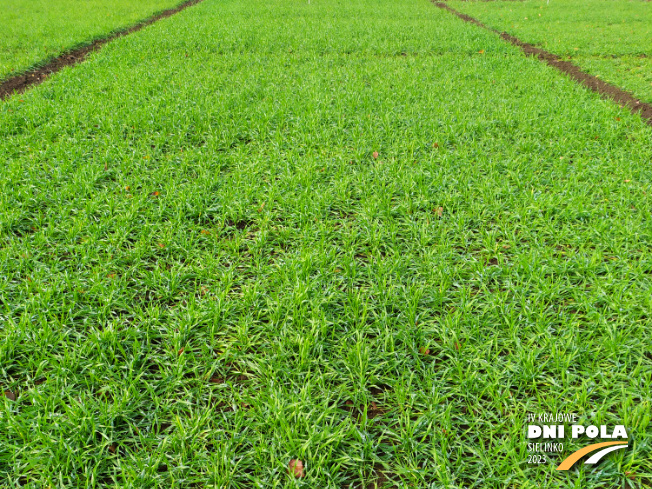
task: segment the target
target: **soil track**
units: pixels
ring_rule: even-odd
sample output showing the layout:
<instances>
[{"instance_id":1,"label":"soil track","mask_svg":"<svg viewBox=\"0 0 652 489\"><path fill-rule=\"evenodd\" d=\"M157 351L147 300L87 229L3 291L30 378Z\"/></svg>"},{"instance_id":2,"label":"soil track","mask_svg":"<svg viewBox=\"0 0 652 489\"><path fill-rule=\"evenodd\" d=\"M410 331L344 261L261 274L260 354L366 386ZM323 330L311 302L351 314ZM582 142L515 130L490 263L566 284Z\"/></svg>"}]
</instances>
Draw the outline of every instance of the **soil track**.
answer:
<instances>
[{"instance_id":1,"label":"soil track","mask_svg":"<svg viewBox=\"0 0 652 489\"><path fill-rule=\"evenodd\" d=\"M630 93L583 71L571 62L562 60L556 55L527 43L505 32L501 32L486 25L477 19L456 10L442 2L432 2L438 7L448 11L467 22L499 34L501 38L510 43L521 48L527 56L533 56L564 73L577 82L597 93L603 98L614 101L623 107L627 107L634 113L640 115L647 124L652 126L652 105L643 102Z\"/></svg>"},{"instance_id":2,"label":"soil track","mask_svg":"<svg viewBox=\"0 0 652 489\"><path fill-rule=\"evenodd\" d=\"M104 38L98 39L87 45L63 53L42 66L36 67L22 74L14 76L0 83L0 100L4 100L14 94L22 93L33 86L41 83L50 75L59 71L65 67L82 62L90 52L97 51L105 44L115 39L135 32L161 19L169 17L189 7L199 3L204 0L188 0L176 7L162 11L150 17L127 29L116 31Z\"/></svg>"}]
</instances>

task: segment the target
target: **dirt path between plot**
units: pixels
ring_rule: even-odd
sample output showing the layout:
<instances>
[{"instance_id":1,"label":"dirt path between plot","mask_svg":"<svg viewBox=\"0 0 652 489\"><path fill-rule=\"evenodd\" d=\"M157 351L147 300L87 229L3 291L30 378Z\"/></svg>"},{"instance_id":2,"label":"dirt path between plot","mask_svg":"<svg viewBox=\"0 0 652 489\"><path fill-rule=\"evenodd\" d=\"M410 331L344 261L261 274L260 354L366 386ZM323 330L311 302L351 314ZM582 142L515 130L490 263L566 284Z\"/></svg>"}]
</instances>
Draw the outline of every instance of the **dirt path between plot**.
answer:
<instances>
[{"instance_id":1,"label":"dirt path between plot","mask_svg":"<svg viewBox=\"0 0 652 489\"><path fill-rule=\"evenodd\" d=\"M597 93L603 98L614 101L623 107L627 107L634 113L640 115L647 124L652 126L652 105L643 102L630 93L583 71L571 62L562 60L556 55L527 43L505 32L501 32L484 24L479 20L458 11L444 3L432 1L436 6L450 12L467 22L499 34L501 38L510 43L521 48L527 56L533 56L564 73L577 82Z\"/></svg>"},{"instance_id":2,"label":"dirt path between plot","mask_svg":"<svg viewBox=\"0 0 652 489\"><path fill-rule=\"evenodd\" d=\"M14 94L22 93L33 86L40 84L49 76L68 66L74 65L83 61L89 53L99 50L105 44L115 39L138 31L147 26L152 24L161 19L169 17L187 8L199 3L204 0L188 0L178 6L158 13L126 29L114 32L107 37L95 40L91 44L65 52L42 66L34 68L20 75L14 76L0 83L0 100L4 100Z\"/></svg>"}]
</instances>

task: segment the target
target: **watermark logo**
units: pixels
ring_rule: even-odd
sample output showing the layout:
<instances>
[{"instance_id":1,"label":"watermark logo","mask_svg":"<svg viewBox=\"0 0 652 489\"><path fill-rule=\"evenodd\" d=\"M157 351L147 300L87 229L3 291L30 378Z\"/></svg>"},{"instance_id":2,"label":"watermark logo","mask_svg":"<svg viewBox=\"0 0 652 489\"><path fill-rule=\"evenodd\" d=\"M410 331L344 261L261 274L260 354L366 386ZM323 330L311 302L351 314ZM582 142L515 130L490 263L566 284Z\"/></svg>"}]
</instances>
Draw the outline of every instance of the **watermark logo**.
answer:
<instances>
[{"instance_id":1,"label":"watermark logo","mask_svg":"<svg viewBox=\"0 0 652 489\"><path fill-rule=\"evenodd\" d=\"M598 463L603 457L614 451L628 447L628 435L626 429L623 425L616 425L612 427L605 425L589 425L579 424L576 414L561 413L553 414L529 414L527 416L527 426L528 450L531 454L528 460L531 463L547 463L546 454L551 452L562 453L564 448L563 442L567 431L566 428L569 424L571 439L577 439L586 437L592 439L598 438L616 440L590 444L572 453L563 460L555 470L566 471L570 469L581 459L588 454L593 454L583 463L591 465ZM539 439L551 441L536 442Z\"/></svg>"}]
</instances>

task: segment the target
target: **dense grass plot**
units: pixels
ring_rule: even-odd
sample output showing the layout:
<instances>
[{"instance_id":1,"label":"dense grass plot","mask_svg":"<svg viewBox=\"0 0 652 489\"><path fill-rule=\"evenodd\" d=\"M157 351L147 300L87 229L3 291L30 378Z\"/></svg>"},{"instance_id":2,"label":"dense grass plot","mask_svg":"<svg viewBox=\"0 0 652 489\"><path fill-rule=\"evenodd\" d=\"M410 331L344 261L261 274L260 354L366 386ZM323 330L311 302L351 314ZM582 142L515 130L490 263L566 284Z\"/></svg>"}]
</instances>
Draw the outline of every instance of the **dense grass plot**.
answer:
<instances>
[{"instance_id":1,"label":"dense grass plot","mask_svg":"<svg viewBox=\"0 0 652 489\"><path fill-rule=\"evenodd\" d=\"M584 89L485 30L469 25L424 0L208 1L108 45L83 64L62 71L33 90L0 105L0 392L0 477L9 487L324 488L384 487L459 488L644 487L652 479L650 410L652 367L650 355L651 279L651 129L634 115ZM577 412L583 421L626 424L633 441L628 449L609 456L596 470L583 464L568 474L554 471L555 463L528 465L524 425L527 412ZM305 478L288 476L290 460L302 460Z\"/></svg>"},{"instance_id":2,"label":"dense grass plot","mask_svg":"<svg viewBox=\"0 0 652 489\"><path fill-rule=\"evenodd\" d=\"M513 34L523 41L534 44L573 62L584 70L628 91L647 102L652 102L652 12L649 2L641 0L618 1L602 0L554 0L526 0L522 1L463 2L457 1L448 2L456 9L473 16L492 27Z\"/></svg>"},{"instance_id":3,"label":"dense grass plot","mask_svg":"<svg viewBox=\"0 0 652 489\"><path fill-rule=\"evenodd\" d=\"M182 0L139 0L135 2L126 0L0 0L0 77L0 81L34 66L40 64L69 49L105 36L115 30L128 27L157 12L178 5Z\"/></svg>"}]
</instances>

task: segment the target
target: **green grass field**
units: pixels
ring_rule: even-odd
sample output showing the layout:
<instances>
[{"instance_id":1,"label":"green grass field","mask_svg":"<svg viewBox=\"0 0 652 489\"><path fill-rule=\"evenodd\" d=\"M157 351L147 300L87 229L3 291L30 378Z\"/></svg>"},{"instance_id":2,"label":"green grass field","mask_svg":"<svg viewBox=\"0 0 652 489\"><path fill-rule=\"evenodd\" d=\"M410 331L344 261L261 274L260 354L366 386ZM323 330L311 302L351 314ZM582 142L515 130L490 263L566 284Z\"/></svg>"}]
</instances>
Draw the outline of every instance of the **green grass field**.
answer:
<instances>
[{"instance_id":1,"label":"green grass field","mask_svg":"<svg viewBox=\"0 0 652 489\"><path fill-rule=\"evenodd\" d=\"M647 102L652 102L652 11L650 3L644 0L526 0L518 1L467 2L455 1L448 2L454 8L475 17L492 27L515 35L525 42L534 44L571 61L584 70L628 91Z\"/></svg>"},{"instance_id":2,"label":"green grass field","mask_svg":"<svg viewBox=\"0 0 652 489\"><path fill-rule=\"evenodd\" d=\"M113 31L130 26L155 13L179 4L182 0L140 0L136 2L123 0L0 0L0 81L29 68L38 65L67 50L105 36Z\"/></svg>"},{"instance_id":3,"label":"green grass field","mask_svg":"<svg viewBox=\"0 0 652 489\"><path fill-rule=\"evenodd\" d=\"M37 87L0 105L0 392L0 487L328 488L641 488L652 481L652 366L650 322L652 315L651 129L640 118L586 90L487 31L463 22L425 0L208 0L108 45L75 68L67 68ZM529 465L524 431L528 412L576 412L584 423L626 424L631 444L594 467L581 464L569 472L554 471L563 454L552 455L553 463ZM291 458L303 460L306 477L294 479L286 469ZM569 443L566 454L586 443Z\"/></svg>"}]
</instances>

